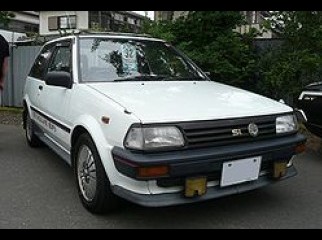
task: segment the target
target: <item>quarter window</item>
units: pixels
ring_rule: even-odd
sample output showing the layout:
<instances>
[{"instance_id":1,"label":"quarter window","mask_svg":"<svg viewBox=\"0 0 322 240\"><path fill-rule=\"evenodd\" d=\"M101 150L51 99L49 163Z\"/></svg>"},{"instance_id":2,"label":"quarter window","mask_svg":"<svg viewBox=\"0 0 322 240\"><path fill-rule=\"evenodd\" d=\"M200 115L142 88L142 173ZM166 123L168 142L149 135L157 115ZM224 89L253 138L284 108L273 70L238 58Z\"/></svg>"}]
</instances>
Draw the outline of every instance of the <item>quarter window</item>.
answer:
<instances>
[{"instance_id":1,"label":"quarter window","mask_svg":"<svg viewBox=\"0 0 322 240\"><path fill-rule=\"evenodd\" d=\"M60 46L62 47L57 47L53 59L50 64L48 71L50 72L54 71L58 71L71 72L70 59L71 61L71 50L69 46Z\"/></svg>"},{"instance_id":2,"label":"quarter window","mask_svg":"<svg viewBox=\"0 0 322 240\"><path fill-rule=\"evenodd\" d=\"M47 65L48 67L49 60L51 57L54 49L54 45L52 44L48 45L46 45L41 52L38 57L37 57L33 66L31 69L29 76L42 80L44 80L44 74L45 76Z\"/></svg>"}]
</instances>

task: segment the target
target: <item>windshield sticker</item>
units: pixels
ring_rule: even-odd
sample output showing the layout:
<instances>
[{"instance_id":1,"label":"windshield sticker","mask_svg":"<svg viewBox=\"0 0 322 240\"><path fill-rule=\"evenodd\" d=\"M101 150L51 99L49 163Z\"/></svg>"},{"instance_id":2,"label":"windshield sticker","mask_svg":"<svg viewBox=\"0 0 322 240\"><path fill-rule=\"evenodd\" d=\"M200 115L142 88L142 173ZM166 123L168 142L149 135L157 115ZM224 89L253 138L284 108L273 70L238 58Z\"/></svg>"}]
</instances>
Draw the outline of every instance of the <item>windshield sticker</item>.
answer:
<instances>
[{"instance_id":1,"label":"windshield sticker","mask_svg":"<svg viewBox=\"0 0 322 240\"><path fill-rule=\"evenodd\" d=\"M122 58L123 68L123 72L128 74L133 72L137 72L138 70L138 64L137 60L136 47L130 44L126 43L121 45Z\"/></svg>"}]
</instances>

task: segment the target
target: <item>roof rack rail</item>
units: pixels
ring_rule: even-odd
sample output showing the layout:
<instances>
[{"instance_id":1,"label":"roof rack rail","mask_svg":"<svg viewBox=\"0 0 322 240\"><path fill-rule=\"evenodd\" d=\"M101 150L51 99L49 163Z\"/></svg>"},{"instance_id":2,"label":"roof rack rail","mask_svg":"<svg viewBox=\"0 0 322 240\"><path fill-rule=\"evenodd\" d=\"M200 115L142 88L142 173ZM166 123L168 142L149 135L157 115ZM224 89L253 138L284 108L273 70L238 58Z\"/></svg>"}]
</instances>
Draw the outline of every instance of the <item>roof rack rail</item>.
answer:
<instances>
[{"instance_id":1,"label":"roof rack rail","mask_svg":"<svg viewBox=\"0 0 322 240\"><path fill-rule=\"evenodd\" d=\"M129 33L123 32L100 32L88 30L79 30L79 31L74 34L76 34L80 35L93 34L93 35L98 34L96 35L105 34L111 35L126 36L130 36L145 37L152 38L152 36L148 34L143 34L145 33L141 34L128 32Z\"/></svg>"}]
</instances>

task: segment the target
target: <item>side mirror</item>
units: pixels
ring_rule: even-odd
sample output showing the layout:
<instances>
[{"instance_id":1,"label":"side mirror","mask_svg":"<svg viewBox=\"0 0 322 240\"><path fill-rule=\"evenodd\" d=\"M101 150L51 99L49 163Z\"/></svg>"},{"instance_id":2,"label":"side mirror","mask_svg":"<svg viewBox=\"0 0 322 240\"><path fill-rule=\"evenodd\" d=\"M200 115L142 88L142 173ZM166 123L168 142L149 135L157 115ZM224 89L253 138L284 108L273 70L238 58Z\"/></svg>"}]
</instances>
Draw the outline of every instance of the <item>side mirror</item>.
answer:
<instances>
[{"instance_id":1,"label":"side mirror","mask_svg":"<svg viewBox=\"0 0 322 240\"><path fill-rule=\"evenodd\" d=\"M63 71L55 71L51 72L48 72L45 77L45 82L47 85L54 86L63 87L69 89L71 89L73 84L72 77L71 79L71 74Z\"/></svg>"}]
</instances>

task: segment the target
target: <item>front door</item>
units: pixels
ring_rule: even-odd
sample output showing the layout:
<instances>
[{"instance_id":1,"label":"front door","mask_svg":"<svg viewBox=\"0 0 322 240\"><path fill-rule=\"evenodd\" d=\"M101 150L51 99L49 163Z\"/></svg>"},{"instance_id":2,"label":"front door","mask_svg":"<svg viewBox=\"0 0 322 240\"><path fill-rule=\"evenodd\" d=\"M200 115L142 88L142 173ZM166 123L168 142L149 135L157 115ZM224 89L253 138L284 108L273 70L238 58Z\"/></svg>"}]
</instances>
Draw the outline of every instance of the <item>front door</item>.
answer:
<instances>
[{"instance_id":1,"label":"front door","mask_svg":"<svg viewBox=\"0 0 322 240\"><path fill-rule=\"evenodd\" d=\"M44 121L47 135L50 139L68 151L70 150L69 147L71 128L71 123L69 120L70 101L71 99L72 89L68 89L63 87L56 86L52 86L44 84L41 96L40 97L40 110L48 116L45 116L46 121ZM57 43L51 59L49 63L47 72L58 71L64 71L72 74L72 60L71 62L72 54L72 42L69 40L65 40Z\"/></svg>"}]
</instances>

